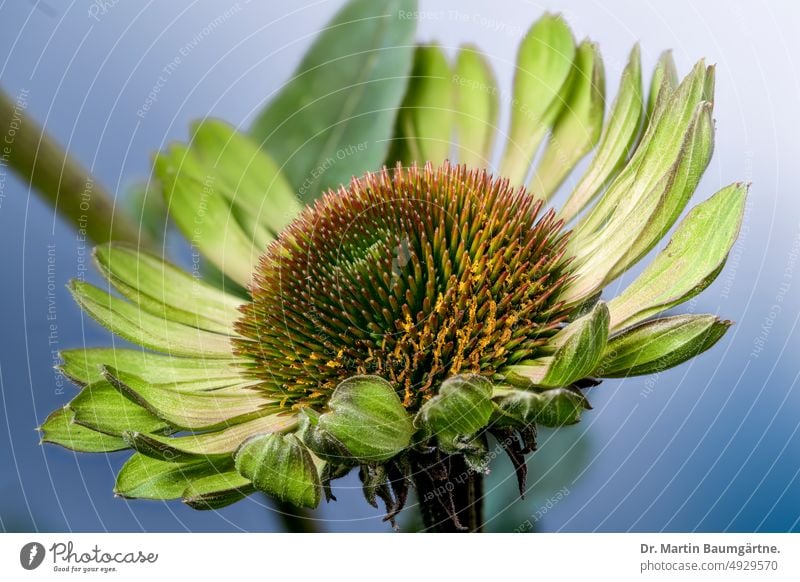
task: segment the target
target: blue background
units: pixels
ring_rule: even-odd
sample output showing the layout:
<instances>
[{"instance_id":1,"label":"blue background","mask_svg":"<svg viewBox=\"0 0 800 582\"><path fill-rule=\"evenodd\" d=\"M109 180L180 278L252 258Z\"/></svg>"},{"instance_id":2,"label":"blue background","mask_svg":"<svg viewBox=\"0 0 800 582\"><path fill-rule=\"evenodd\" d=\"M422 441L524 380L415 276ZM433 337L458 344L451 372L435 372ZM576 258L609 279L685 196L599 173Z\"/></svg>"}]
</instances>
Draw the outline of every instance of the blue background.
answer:
<instances>
[{"instance_id":1,"label":"blue background","mask_svg":"<svg viewBox=\"0 0 800 582\"><path fill-rule=\"evenodd\" d=\"M591 393L594 408L578 426L541 434L541 449L529 462L532 492L524 502L517 499L509 463L498 461L489 480L488 529L512 531L528 521L541 531L800 531L800 414L798 318L800 314L800 75L798 71L800 12L799 3L744 0L726 2L548 1L421 2L419 39L440 41L451 52L461 42L474 41L490 56L505 92L509 90L517 44L530 23L546 9L564 12L578 39L588 35L599 42L605 59L609 94L613 94L631 44L641 41L645 71L650 71L661 50L671 47L682 74L701 56L718 64L715 113L718 124L716 154L696 194L700 200L734 180L754 182L741 236L720 279L683 310L717 313L737 323L719 345L699 359L658 376L605 382ZM0 73L3 87L13 96L27 90L28 110L110 189L121 196L132 183L147 176L150 154L171 140L185 138L189 120L211 113L246 127L267 98L288 78L314 35L342 3L337 1L271 3L218 1L117 2L95 20L89 16L91 1L39 2L0 2ZM0 529L8 531L275 531L282 526L269 502L257 496L218 512L196 512L176 503L122 501L111 494L115 472L126 454L78 455L53 446L40 447L35 429L51 410L68 402L74 388L57 385L52 350L84 345L108 345L109 335L81 314L63 287L77 272L79 245L73 230L22 183L9 175L0 200ZM366 506L354 477L338 486L339 501L314 513L326 531L387 531L380 512ZM144 117L136 116L163 70L200 33L201 38L163 82L156 101ZM48 248L55 261L55 321L48 321ZM55 343L50 344L50 323L56 323ZM217 19L212 33L202 29Z\"/></svg>"}]
</instances>

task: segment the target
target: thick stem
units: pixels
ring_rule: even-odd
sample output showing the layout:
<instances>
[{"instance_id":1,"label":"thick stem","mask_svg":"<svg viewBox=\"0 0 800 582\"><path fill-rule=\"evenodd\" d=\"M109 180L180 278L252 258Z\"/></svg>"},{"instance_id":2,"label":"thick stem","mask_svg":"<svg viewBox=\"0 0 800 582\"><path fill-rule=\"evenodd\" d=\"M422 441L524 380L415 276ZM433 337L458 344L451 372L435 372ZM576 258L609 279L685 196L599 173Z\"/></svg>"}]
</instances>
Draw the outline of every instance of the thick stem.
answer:
<instances>
[{"instance_id":1,"label":"thick stem","mask_svg":"<svg viewBox=\"0 0 800 582\"><path fill-rule=\"evenodd\" d=\"M481 532L483 527L483 476L471 470L462 455L444 455L437 451L429 453L416 453L412 459L412 472L418 496L426 532Z\"/></svg>"},{"instance_id":2,"label":"thick stem","mask_svg":"<svg viewBox=\"0 0 800 582\"><path fill-rule=\"evenodd\" d=\"M87 170L76 161L33 119L26 115L28 92L23 90L14 100L0 88L0 130L3 134L0 150L0 173L4 173L4 168L9 167L34 188L62 216L68 219L92 240L98 243L115 240L137 243L144 243L135 225L119 212L115 212L113 199L92 177Z\"/></svg>"}]
</instances>

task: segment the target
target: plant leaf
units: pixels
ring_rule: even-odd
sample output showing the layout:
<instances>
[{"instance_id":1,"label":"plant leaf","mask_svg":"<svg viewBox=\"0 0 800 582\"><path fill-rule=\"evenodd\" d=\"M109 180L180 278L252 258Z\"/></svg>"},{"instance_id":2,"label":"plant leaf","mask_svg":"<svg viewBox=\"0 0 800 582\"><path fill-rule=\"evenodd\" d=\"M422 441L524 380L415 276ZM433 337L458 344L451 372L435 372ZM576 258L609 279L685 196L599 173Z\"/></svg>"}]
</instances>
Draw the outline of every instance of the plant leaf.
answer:
<instances>
[{"instance_id":1,"label":"plant leaf","mask_svg":"<svg viewBox=\"0 0 800 582\"><path fill-rule=\"evenodd\" d=\"M294 434L283 435L279 434L271 434L257 436L246 441L235 453L235 463L237 471L243 476L251 481L256 488L282 501L298 506L314 508L318 505L321 497L322 489L316 467L307 449Z\"/></svg>"},{"instance_id":2,"label":"plant leaf","mask_svg":"<svg viewBox=\"0 0 800 582\"><path fill-rule=\"evenodd\" d=\"M125 463L117 475L114 493L124 498L153 499L163 500L180 498L187 487L193 480L218 473L223 465L217 466L203 459L194 459L188 462L178 462L155 459L135 452Z\"/></svg>"},{"instance_id":3,"label":"plant leaf","mask_svg":"<svg viewBox=\"0 0 800 582\"><path fill-rule=\"evenodd\" d=\"M549 427L556 427L573 424L579 422L582 411L590 408L587 400L579 391L564 388L555 388L541 392L533 392L522 390L503 390L504 395L496 400L499 416L497 421L499 425L508 424L512 426L522 427L537 424Z\"/></svg>"},{"instance_id":4,"label":"plant leaf","mask_svg":"<svg viewBox=\"0 0 800 582\"><path fill-rule=\"evenodd\" d=\"M738 235L744 211L747 192L747 185L736 183L721 190L709 199L693 208L680 223L668 245L623 293L609 302L612 331L616 331L644 320L660 312L671 308L697 295L714 280L726 261L728 254Z\"/></svg>"},{"instance_id":5,"label":"plant leaf","mask_svg":"<svg viewBox=\"0 0 800 582\"><path fill-rule=\"evenodd\" d=\"M311 421L304 433L304 441L314 453L330 462L346 464L353 459L363 462L380 462L388 460L406 448L410 442L414 430L412 421L391 384L378 376L355 376L342 381L334 391L328 403L329 411L318 417L311 417ZM335 451L329 447L332 442Z\"/></svg>"},{"instance_id":6,"label":"plant leaf","mask_svg":"<svg viewBox=\"0 0 800 582\"><path fill-rule=\"evenodd\" d=\"M678 365L698 355L713 346L724 334L731 325L730 321L722 321L712 315L682 315L648 321L635 326L613 337L609 342L603 358L596 368L595 376L604 377L623 377L656 373Z\"/></svg>"},{"instance_id":7,"label":"plant leaf","mask_svg":"<svg viewBox=\"0 0 800 582\"><path fill-rule=\"evenodd\" d=\"M203 510L213 510L222 508L238 501L253 493L256 489L249 480L241 475L235 469L193 479L182 493L183 502L194 509Z\"/></svg>"},{"instance_id":8,"label":"plant leaf","mask_svg":"<svg viewBox=\"0 0 800 582\"><path fill-rule=\"evenodd\" d=\"M39 429L42 433L41 442L53 443L78 452L112 452L126 449L130 446L121 438L92 430L73 422L74 414L68 407L63 407L51 413Z\"/></svg>"},{"instance_id":9,"label":"plant leaf","mask_svg":"<svg viewBox=\"0 0 800 582\"><path fill-rule=\"evenodd\" d=\"M524 183L531 162L541 141L564 105L563 88L571 70L575 52L575 43L570 29L560 15L545 14L531 27L519 47L514 81L510 131L499 174L507 178L516 186Z\"/></svg>"},{"instance_id":10,"label":"plant leaf","mask_svg":"<svg viewBox=\"0 0 800 582\"><path fill-rule=\"evenodd\" d=\"M547 199L551 197L576 165L598 142L603 126L605 99L605 77L602 59L596 44L587 40L579 44L576 51L571 73L562 91L565 102L553 125L552 133L545 147L534 175L529 185L529 190Z\"/></svg>"},{"instance_id":11,"label":"plant leaf","mask_svg":"<svg viewBox=\"0 0 800 582\"><path fill-rule=\"evenodd\" d=\"M499 116L499 93L495 76L491 66L477 47L466 45L460 48L456 61L454 78L456 110L455 120L457 134L458 162L475 168L486 168L490 166L492 147Z\"/></svg>"},{"instance_id":12,"label":"plant leaf","mask_svg":"<svg viewBox=\"0 0 800 582\"><path fill-rule=\"evenodd\" d=\"M435 436L442 450L449 453L459 452L467 441L488 424L493 408L491 400L492 394L492 384L487 379L477 375L460 375L449 378L443 382L437 394L422 406L415 421L418 426L424 426L431 435Z\"/></svg>"},{"instance_id":13,"label":"plant leaf","mask_svg":"<svg viewBox=\"0 0 800 582\"><path fill-rule=\"evenodd\" d=\"M293 187L305 202L315 200L323 191L349 182L351 176L378 169L385 160L398 108L404 95L412 62L416 19L402 16L413 14L416 8L415 0L351 0L321 32L303 59L297 71L255 121L251 133L285 173Z\"/></svg>"},{"instance_id":14,"label":"plant leaf","mask_svg":"<svg viewBox=\"0 0 800 582\"><path fill-rule=\"evenodd\" d=\"M661 103L668 99L677 86L679 80L676 66L672 55L672 51L669 50L662 53L658 61L651 80L646 113L648 119L652 118L655 111Z\"/></svg>"}]
</instances>

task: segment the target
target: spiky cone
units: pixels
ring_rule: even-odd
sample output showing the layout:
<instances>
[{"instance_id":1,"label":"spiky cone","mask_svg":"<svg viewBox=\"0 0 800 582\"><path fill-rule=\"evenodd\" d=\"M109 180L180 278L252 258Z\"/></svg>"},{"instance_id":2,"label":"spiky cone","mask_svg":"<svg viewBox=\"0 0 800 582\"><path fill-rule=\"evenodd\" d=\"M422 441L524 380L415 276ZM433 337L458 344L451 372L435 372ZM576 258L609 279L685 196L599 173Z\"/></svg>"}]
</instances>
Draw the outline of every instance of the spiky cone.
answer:
<instances>
[{"instance_id":1,"label":"spiky cone","mask_svg":"<svg viewBox=\"0 0 800 582\"><path fill-rule=\"evenodd\" d=\"M595 44L577 46L561 17L547 15L532 28L520 50L511 128L502 166L510 169L507 179L447 162L418 164L414 160L358 178L303 209L276 165L253 143L224 124L207 120L194 125L191 144L174 146L156 157L155 169L171 215L186 237L223 275L221 289L154 256L118 243L99 246L94 255L108 289L74 281L70 286L80 306L112 332L144 349L84 349L63 351L63 372L82 388L78 395L44 422L42 438L82 452L134 451L117 477L116 492L125 498L182 499L194 508L220 508L258 490L295 506L316 507L322 498L333 499L331 481L357 469L369 504L385 503L389 520L400 511L412 486L417 488L427 530L481 530L481 477L489 468L491 438L512 457L524 493L526 454L535 448L536 427L572 425L589 406L585 391L603 379L653 373L683 363L716 343L731 323L710 315L658 316L700 293L717 276L737 235L747 188L731 184L689 211L674 230L670 242L619 296L601 301L603 289L641 259L672 229L695 189L711 155L713 70L699 64L678 84L667 56L662 59L646 108L637 49L633 50L605 124L602 64ZM498 92L479 90L495 77L472 46L458 59L460 74L450 91L453 114L435 128L423 121L427 98L441 111L443 91L421 90L399 116L404 156L460 135L459 151L474 164L490 158ZM561 211L547 210L536 183L553 190L588 151L595 155ZM419 54L418 68L444 67L441 51L432 47ZM537 146L548 134L543 164L533 169L534 183L524 189Z\"/></svg>"}]
</instances>

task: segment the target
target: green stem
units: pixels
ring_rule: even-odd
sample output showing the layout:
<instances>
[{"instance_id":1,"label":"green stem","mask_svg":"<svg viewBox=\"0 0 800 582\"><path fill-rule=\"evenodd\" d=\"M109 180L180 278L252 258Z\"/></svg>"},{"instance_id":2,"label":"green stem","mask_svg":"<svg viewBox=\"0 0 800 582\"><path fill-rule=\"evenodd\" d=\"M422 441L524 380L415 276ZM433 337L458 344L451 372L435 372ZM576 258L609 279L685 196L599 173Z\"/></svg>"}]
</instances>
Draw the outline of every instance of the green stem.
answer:
<instances>
[{"instance_id":1,"label":"green stem","mask_svg":"<svg viewBox=\"0 0 800 582\"><path fill-rule=\"evenodd\" d=\"M27 91L22 91L15 100L0 88L0 128L3 133L0 144L0 172L9 167L39 193L60 214L69 220L90 239L97 243L113 240L125 241L139 244L148 242L132 222L120 212L115 212L113 197L92 178L91 174L75 160L32 118L26 115L27 101Z\"/></svg>"}]
</instances>

